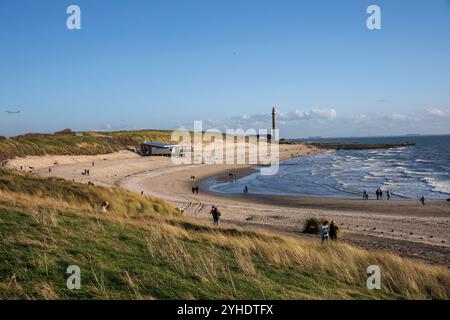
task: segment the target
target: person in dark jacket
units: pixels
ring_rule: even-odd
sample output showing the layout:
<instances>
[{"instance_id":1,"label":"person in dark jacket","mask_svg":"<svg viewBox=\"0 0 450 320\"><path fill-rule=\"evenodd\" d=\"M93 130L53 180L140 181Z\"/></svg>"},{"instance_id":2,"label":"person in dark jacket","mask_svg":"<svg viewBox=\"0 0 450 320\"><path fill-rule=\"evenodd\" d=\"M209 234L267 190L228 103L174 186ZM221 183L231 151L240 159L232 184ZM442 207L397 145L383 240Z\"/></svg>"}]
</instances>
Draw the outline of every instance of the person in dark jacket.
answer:
<instances>
[{"instance_id":1,"label":"person in dark jacket","mask_svg":"<svg viewBox=\"0 0 450 320\"><path fill-rule=\"evenodd\" d=\"M216 206L212 206L212 208L210 212L210 213L213 217L213 222L215 225L219 225L220 221L219 220L221 215L217 207Z\"/></svg>"},{"instance_id":2,"label":"person in dark jacket","mask_svg":"<svg viewBox=\"0 0 450 320\"><path fill-rule=\"evenodd\" d=\"M425 198L422 196L419 201L421 202L424 207L425 204Z\"/></svg>"},{"instance_id":3,"label":"person in dark jacket","mask_svg":"<svg viewBox=\"0 0 450 320\"><path fill-rule=\"evenodd\" d=\"M329 236L331 240L336 241L337 241L337 237L338 229L339 229L335 221L333 220L330 225L329 230Z\"/></svg>"}]
</instances>

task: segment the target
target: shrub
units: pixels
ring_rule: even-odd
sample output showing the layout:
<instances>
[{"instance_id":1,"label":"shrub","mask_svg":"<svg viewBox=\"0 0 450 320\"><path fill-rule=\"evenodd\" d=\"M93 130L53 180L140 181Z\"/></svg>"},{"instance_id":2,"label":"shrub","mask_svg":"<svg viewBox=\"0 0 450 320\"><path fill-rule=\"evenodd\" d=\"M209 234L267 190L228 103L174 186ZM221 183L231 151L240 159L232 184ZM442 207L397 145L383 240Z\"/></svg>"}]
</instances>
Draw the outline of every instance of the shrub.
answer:
<instances>
[{"instance_id":1,"label":"shrub","mask_svg":"<svg viewBox=\"0 0 450 320\"><path fill-rule=\"evenodd\" d=\"M313 217L308 219L307 219L304 226L303 233L314 234L320 234L321 230L321 226L326 220L330 225L331 219L320 217Z\"/></svg>"}]
</instances>

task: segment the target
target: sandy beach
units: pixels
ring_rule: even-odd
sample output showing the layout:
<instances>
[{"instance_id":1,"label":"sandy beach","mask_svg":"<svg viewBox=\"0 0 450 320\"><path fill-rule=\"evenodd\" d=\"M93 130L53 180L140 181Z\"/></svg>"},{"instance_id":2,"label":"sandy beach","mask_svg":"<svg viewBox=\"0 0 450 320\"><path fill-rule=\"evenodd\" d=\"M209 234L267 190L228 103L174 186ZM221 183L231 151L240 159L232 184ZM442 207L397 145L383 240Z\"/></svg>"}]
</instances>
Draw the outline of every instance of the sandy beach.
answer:
<instances>
[{"instance_id":1,"label":"sandy beach","mask_svg":"<svg viewBox=\"0 0 450 320\"><path fill-rule=\"evenodd\" d=\"M139 193L164 199L174 204L188 216L210 223L209 209L213 204L219 207L224 225L231 225L252 228L260 228L272 231L287 233L296 236L320 240L317 237L301 233L305 220L311 217L329 217L337 221L344 233L342 240L365 248L388 250L403 256L425 260L431 262L450 266L450 203L443 201L429 201L425 207L416 201L403 201L395 200L369 201L316 197L258 196L220 196L200 190L199 194L191 194L192 183L190 176L195 176L197 182L215 175L220 179L229 179L229 173L236 173L238 178L252 171L251 165L218 165L214 164L184 165L175 165L168 157L143 157L128 151L113 154L96 156L51 156L23 158L10 160L7 165L16 169L25 168L44 176L55 176L84 183L92 182L97 185L121 187ZM286 159L290 157L319 152L319 150L301 145L283 145L280 149L280 159ZM81 174L86 169L90 170L90 175L86 176Z\"/></svg>"}]
</instances>

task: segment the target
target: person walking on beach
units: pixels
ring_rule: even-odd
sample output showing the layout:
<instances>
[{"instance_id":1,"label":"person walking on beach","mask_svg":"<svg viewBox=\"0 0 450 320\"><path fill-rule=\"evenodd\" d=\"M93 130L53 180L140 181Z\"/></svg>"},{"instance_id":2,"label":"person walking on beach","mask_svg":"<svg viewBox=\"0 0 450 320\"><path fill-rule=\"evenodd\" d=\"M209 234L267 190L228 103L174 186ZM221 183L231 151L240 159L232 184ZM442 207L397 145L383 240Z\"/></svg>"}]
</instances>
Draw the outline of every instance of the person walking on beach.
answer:
<instances>
[{"instance_id":1,"label":"person walking on beach","mask_svg":"<svg viewBox=\"0 0 450 320\"><path fill-rule=\"evenodd\" d=\"M196 192L195 187L196 186L192 186L191 191L192 189L192 194L195 194L195 190Z\"/></svg>"},{"instance_id":2,"label":"person walking on beach","mask_svg":"<svg viewBox=\"0 0 450 320\"><path fill-rule=\"evenodd\" d=\"M378 189L376 191L376 195L378 201L380 198L380 190Z\"/></svg>"},{"instance_id":3,"label":"person walking on beach","mask_svg":"<svg viewBox=\"0 0 450 320\"><path fill-rule=\"evenodd\" d=\"M337 233L339 228L338 227L335 221L333 220L330 225L329 232L329 236L332 241L337 241Z\"/></svg>"},{"instance_id":4,"label":"person walking on beach","mask_svg":"<svg viewBox=\"0 0 450 320\"><path fill-rule=\"evenodd\" d=\"M425 199L423 195L420 199L420 201L424 207L425 204Z\"/></svg>"},{"instance_id":5,"label":"person walking on beach","mask_svg":"<svg viewBox=\"0 0 450 320\"><path fill-rule=\"evenodd\" d=\"M380 201L383 197L383 192L381 188L379 189L380 191L379 190L380 197Z\"/></svg>"},{"instance_id":6,"label":"person walking on beach","mask_svg":"<svg viewBox=\"0 0 450 320\"><path fill-rule=\"evenodd\" d=\"M211 216L212 214L213 220L214 225L219 225L220 223L219 219L220 219L221 214L216 206L213 205L211 210L210 212Z\"/></svg>"},{"instance_id":7,"label":"person walking on beach","mask_svg":"<svg viewBox=\"0 0 450 320\"><path fill-rule=\"evenodd\" d=\"M199 188L197 184L195 187L195 193L198 194L199 192Z\"/></svg>"},{"instance_id":8,"label":"person walking on beach","mask_svg":"<svg viewBox=\"0 0 450 320\"><path fill-rule=\"evenodd\" d=\"M328 225L328 222L326 221L325 220L321 226L322 241L322 245L325 241L327 241L329 237Z\"/></svg>"},{"instance_id":9,"label":"person walking on beach","mask_svg":"<svg viewBox=\"0 0 450 320\"><path fill-rule=\"evenodd\" d=\"M387 199L388 200L390 200L390 190L388 190L386 191Z\"/></svg>"},{"instance_id":10,"label":"person walking on beach","mask_svg":"<svg viewBox=\"0 0 450 320\"><path fill-rule=\"evenodd\" d=\"M367 200L367 195L368 197L366 190L364 190L363 193L363 200Z\"/></svg>"},{"instance_id":11,"label":"person walking on beach","mask_svg":"<svg viewBox=\"0 0 450 320\"><path fill-rule=\"evenodd\" d=\"M243 193L244 195L248 195L248 188L246 184L244 187Z\"/></svg>"}]
</instances>

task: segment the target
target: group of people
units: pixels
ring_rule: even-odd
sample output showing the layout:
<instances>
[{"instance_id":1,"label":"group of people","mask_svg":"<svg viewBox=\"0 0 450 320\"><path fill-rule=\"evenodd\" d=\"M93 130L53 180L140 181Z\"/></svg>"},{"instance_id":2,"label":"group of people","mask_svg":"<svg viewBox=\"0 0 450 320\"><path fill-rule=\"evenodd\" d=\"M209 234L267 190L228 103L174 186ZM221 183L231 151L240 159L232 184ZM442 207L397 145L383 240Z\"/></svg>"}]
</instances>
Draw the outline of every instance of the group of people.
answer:
<instances>
[{"instance_id":1,"label":"group of people","mask_svg":"<svg viewBox=\"0 0 450 320\"><path fill-rule=\"evenodd\" d=\"M198 185L194 185L196 186L192 186L192 193L194 194L198 194L199 193L199 189Z\"/></svg>"},{"instance_id":2,"label":"group of people","mask_svg":"<svg viewBox=\"0 0 450 320\"><path fill-rule=\"evenodd\" d=\"M81 173L81 174L86 176L90 176L90 170L86 169L85 168L84 172Z\"/></svg>"},{"instance_id":3,"label":"group of people","mask_svg":"<svg viewBox=\"0 0 450 320\"><path fill-rule=\"evenodd\" d=\"M333 241L337 241L337 236L339 228L334 220L332 221L328 227L328 221L324 221L321 226L322 242L322 244L329 239Z\"/></svg>"},{"instance_id":4,"label":"group of people","mask_svg":"<svg viewBox=\"0 0 450 320\"><path fill-rule=\"evenodd\" d=\"M376 195L376 199L379 200L383 199L383 197L384 191L380 188L378 188L375 193ZM369 200L369 195L365 189L363 192L363 200ZM386 199L389 200L390 200L391 196L390 190L386 190L385 195L386 193Z\"/></svg>"},{"instance_id":5,"label":"group of people","mask_svg":"<svg viewBox=\"0 0 450 320\"><path fill-rule=\"evenodd\" d=\"M192 186L191 188L192 194L198 194L199 192L199 188L195 181L196 181L196 178L193 174L190 178L190 179Z\"/></svg>"},{"instance_id":6,"label":"group of people","mask_svg":"<svg viewBox=\"0 0 450 320\"><path fill-rule=\"evenodd\" d=\"M389 200L390 200L391 196L390 190L386 190L385 192L380 188L379 187L376 191L376 199L378 200L382 200L383 198L384 192L386 195L386 199ZM368 200L369 198L369 194L368 194L365 189L363 192L363 200ZM419 200L422 205L425 205L425 199L423 195ZM450 201L450 199L446 200L449 201Z\"/></svg>"},{"instance_id":7,"label":"group of people","mask_svg":"<svg viewBox=\"0 0 450 320\"><path fill-rule=\"evenodd\" d=\"M377 200L379 200L383 199L383 190L380 188L379 187L376 191ZM386 194L387 200L390 200L390 190L386 190Z\"/></svg>"}]
</instances>

